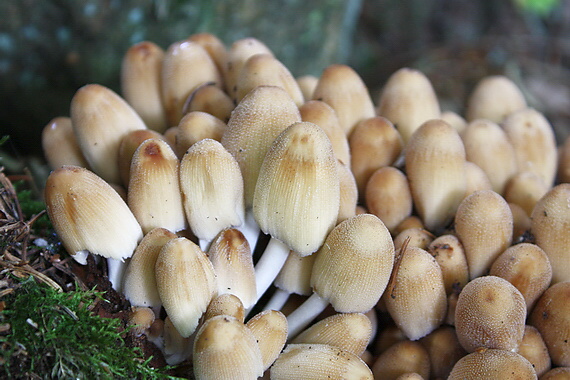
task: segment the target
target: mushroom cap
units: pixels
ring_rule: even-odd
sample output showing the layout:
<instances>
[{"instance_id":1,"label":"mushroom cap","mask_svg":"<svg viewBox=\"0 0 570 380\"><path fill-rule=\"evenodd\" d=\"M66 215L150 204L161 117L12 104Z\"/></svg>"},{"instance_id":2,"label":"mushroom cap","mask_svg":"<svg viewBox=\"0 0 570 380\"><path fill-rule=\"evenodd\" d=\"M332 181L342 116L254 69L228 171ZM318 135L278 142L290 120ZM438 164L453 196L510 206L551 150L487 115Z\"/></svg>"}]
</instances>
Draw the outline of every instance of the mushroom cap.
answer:
<instances>
[{"instance_id":1,"label":"mushroom cap","mask_svg":"<svg viewBox=\"0 0 570 380\"><path fill-rule=\"evenodd\" d=\"M523 337L526 317L526 305L523 297L519 290L506 280L495 276L483 276L470 281L463 289L459 295L455 313L455 320L456 332L461 344L468 352L472 352L481 347L501 349L516 352Z\"/></svg>"},{"instance_id":2,"label":"mushroom cap","mask_svg":"<svg viewBox=\"0 0 570 380\"><path fill-rule=\"evenodd\" d=\"M254 335L243 323L233 317L225 315L220 315L208 319L197 332L193 347L193 364L194 374L197 379L253 379L263 375L263 365L262 356Z\"/></svg>"},{"instance_id":3,"label":"mushroom cap","mask_svg":"<svg viewBox=\"0 0 570 380\"><path fill-rule=\"evenodd\" d=\"M330 141L323 130L315 124L308 122L299 122L291 125L276 138L265 158L261 167L254 195L253 212L261 230L286 244L291 249L302 255L308 255L314 252L322 245L326 236L334 226L338 216L340 201L340 188L337 164Z\"/></svg>"},{"instance_id":4,"label":"mushroom cap","mask_svg":"<svg viewBox=\"0 0 570 380\"><path fill-rule=\"evenodd\" d=\"M289 344L279 356L271 368L271 379L278 380L295 380L302 379L311 380L331 378L335 379L360 380L373 379L372 372L368 367L358 356L334 346L323 344Z\"/></svg>"},{"instance_id":5,"label":"mushroom cap","mask_svg":"<svg viewBox=\"0 0 570 380\"><path fill-rule=\"evenodd\" d=\"M57 233L67 251L72 255L87 251L108 258L122 260L131 257L138 243L143 237L142 229L127 205L117 192L105 181L89 170L75 166L63 166L51 173L46 182L45 193L46 209Z\"/></svg>"},{"instance_id":6,"label":"mushroom cap","mask_svg":"<svg viewBox=\"0 0 570 380\"><path fill-rule=\"evenodd\" d=\"M316 254L311 280L314 291L322 298L329 301L337 312L366 312L376 305L388 283L394 260L394 245L389 232L380 219L370 214L361 214L345 220L335 227L327 237L323 245Z\"/></svg>"}]
</instances>

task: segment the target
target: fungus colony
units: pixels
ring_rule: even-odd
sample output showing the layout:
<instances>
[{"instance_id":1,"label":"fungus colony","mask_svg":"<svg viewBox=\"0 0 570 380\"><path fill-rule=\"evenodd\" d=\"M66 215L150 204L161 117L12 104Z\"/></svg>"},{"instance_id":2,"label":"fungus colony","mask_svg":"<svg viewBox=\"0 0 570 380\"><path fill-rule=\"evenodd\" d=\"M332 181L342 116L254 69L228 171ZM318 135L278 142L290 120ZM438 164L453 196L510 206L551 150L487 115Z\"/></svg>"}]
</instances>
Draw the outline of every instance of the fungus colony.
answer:
<instances>
[{"instance_id":1,"label":"fungus colony","mask_svg":"<svg viewBox=\"0 0 570 380\"><path fill-rule=\"evenodd\" d=\"M169 363L192 362L190 378L203 379L289 379L355 378L397 379L532 379L570 366L570 183L570 139L557 151L553 130L543 115L528 106L518 87L504 76L483 78L468 99L466 119L455 113L442 112L431 84L424 74L406 67L393 73L375 105L359 75L347 65L328 66L319 77L295 78L261 41L251 38L236 41L228 50L213 34L197 34L164 50L149 41L136 44L127 51L122 66L122 97L102 85L88 84L78 90L71 103L70 117L56 117L43 130L43 147L53 171L47 181L45 195L48 213L65 248L81 264L91 254L106 258L113 287L123 292L133 307L133 321L160 347Z\"/></svg>"}]
</instances>

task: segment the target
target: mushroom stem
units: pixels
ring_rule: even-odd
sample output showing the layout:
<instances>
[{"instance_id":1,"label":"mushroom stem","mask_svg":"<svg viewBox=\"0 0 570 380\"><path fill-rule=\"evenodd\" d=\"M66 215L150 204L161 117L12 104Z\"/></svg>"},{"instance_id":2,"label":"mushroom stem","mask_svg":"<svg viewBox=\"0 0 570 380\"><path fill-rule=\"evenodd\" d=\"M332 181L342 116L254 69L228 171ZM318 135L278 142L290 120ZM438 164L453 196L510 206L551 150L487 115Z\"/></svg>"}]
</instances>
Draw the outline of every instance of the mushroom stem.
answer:
<instances>
[{"instance_id":1,"label":"mushroom stem","mask_svg":"<svg viewBox=\"0 0 570 380\"><path fill-rule=\"evenodd\" d=\"M199 247L200 247L202 251L207 252L210 246L211 242L210 240L203 239L199 239Z\"/></svg>"},{"instance_id":2,"label":"mushroom stem","mask_svg":"<svg viewBox=\"0 0 570 380\"><path fill-rule=\"evenodd\" d=\"M246 210L244 221L241 226L235 227L241 232L242 232L248 242L251 249L251 253L255 251L256 245L259 237L260 229L254 216L253 212L250 208L247 212Z\"/></svg>"},{"instance_id":3,"label":"mushroom stem","mask_svg":"<svg viewBox=\"0 0 570 380\"><path fill-rule=\"evenodd\" d=\"M276 290L264 308L264 310L275 310L280 311L287 301L290 295L291 294L287 291L279 288L276 288Z\"/></svg>"},{"instance_id":4,"label":"mushroom stem","mask_svg":"<svg viewBox=\"0 0 570 380\"><path fill-rule=\"evenodd\" d=\"M317 293L313 293L309 298L287 317L288 325L288 337L289 339L293 338L306 328L328 305L329 301L322 298Z\"/></svg>"},{"instance_id":5,"label":"mushroom stem","mask_svg":"<svg viewBox=\"0 0 570 380\"><path fill-rule=\"evenodd\" d=\"M125 261L111 258L107 258L108 277L112 285L113 289L122 294L123 286L123 282L124 274L126 269L126 265Z\"/></svg>"},{"instance_id":6,"label":"mushroom stem","mask_svg":"<svg viewBox=\"0 0 570 380\"><path fill-rule=\"evenodd\" d=\"M255 267L255 271L257 295L257 299L258 301L272 283L279 273L289 254L290 248L279 240L272 237L269 242L266 248Z\"/></svg>"}]
</instances>

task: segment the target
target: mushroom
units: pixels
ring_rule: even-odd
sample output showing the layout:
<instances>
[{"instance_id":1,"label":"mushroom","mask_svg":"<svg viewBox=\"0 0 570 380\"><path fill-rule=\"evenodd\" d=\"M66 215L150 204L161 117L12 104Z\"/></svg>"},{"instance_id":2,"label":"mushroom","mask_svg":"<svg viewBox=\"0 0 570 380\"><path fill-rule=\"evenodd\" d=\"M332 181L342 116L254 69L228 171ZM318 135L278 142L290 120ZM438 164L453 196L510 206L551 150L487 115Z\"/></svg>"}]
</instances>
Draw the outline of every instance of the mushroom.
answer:
<instances>
[{"instance_id":1,"label":"mushroom","mask_svg":"<svg viewBox=\"0 0 570 380\"><path fill-rule=\"evenodd\" d=\"M171 44L166 51L163 62L161 76L161 91L169 127L177 125L183 116L182 111L185 103L188 97L195 88L204 83L215 82L218 86L222 86L222 76L211 57L205 49L199 43L188 40L183 40Z\"/></svg>"},{"instance_id":2,"label":"mushroom","mask_svg":"<svg viewBox=\"0 0 570 380\"><path fill-rule=\"evenodd\" d=\"M166 115L162 100L161 89L160 83L161 79L162 64L165 55L164 50L154 43L149 41L142 41L131 46L124 55L121 68L121 91L125 99L140 116L147 126L151 129L160 133L164 132L167 127Z\"/></svg>"},{"instance_id":3,"label":"mushroom","mask_svg":"<svg viewBox=\"0 0 570 380\"><path fill-rule=\"evenodd\" d=\"M50 174L46 182L45 195L46 208L55 230L68 253L81 264L85 265L88 252L108 258L109 278L115 290L120 290L121 286L124 259L131 257L138 243L143 237L142 229L130 209L117 192L106 182L95 174L88 170L77 166L63 166Z\"/></svg>"},{"instance_id":4,"label":"mushroom","mask_svg":"<svg viewBox=\"0 0 570 380\"><path fill-rule=\"evenodd\" d=\"M42 148L46 159L51 169L56 169L64 165L72 165L87 168L88 164L79 146L72 127L71 120L69 117L56 117L49 122L42 130Z\"/></svg>"},{"instance_id":5,"label":"mushroom","mask_svg":"<svg viewBox=\"0 0 570 380\"><path fill-rule=\"evenodd\" d=\"M501 195L507 182L518 170L514 149L503 129L497 124L488 120L478 119L469 123L461 136L465 147L466 159L470 162L472 162L482 169L491 183L493 190Z\"/></svg>"},{"instance_id":6,"label":"mushroom","mask_svg":"<svg viewBox=\"0 0 570 380\"><path fill-rule=\"evenodd\" d=\"M156 261L161 249L168 241L177 237L175 234L164 228L155 228L146 234L137 247L125 271L123 285L123 291L126 297L133 306L148 307L152 308L158 316L162 304L157 287L155 275L155 267Z\"/></svg>"},{"instance_id":7,"label":"mushroom","mask_svg":"<svg viewBox=\"0 0 570 380\"><path fill-rule=\"evenodd\" d=\"M434 90L428 78L421 72L417 70L409 68L402 68L391 75L383 89L378 104L378 115L385 117L395 124L405 144L406 144L415 131L427 120L440 118L441 113L439 103Z\"/></svg>"},{"instance_id":8,"label":"mushroom","mask_svg":"<svg viewBox=\"0 0 570 380\"><path fill-rule=\"evenodd\" d=\"M530 171L536 174L543 180L547 187L551 187L554 183L556 175L558 158L554 132L550 124L543 114L532 108L527 108L512 113L506 117L502 124L504 130L513 147L519 171Z\"/></svg>"},{"instance_id":9,"label":"mushroom","mask_svg":"<svg viewBox=\"0 0 570 380\"><path fill-rule=\"evenodd\" d=\"M237 104L236 98L238 78L245 63L250 57L256 54L272 54L271 50L263 43L258 39L249 37L237 40L231 46L228 52L227 57L226 71L224 73L225 85L226 91Z\"/></svg>"},{"instance_id":10,"label":"mushroom","mask_svg":"<svg viewBox=\"0 0 570 380\"><path fill-rule=\"evenodd\" d=\"M494 262L490 269L489 275L497 276L505 279L515 286L523 295L527 307L527 311L531 311L536 301L550 285L552 278L552 267L545 252L538 245L527 243L522 243L508 247Z\"/></svg>"},{"instance_id":11,"label":"mushroom","mask_svg":"<svg viewBox=\"0 0 570 380\"><path fill-rule=\"evenodd\" d=\"M264 371L266 371L274 362L282 350L287 340L287 320L282 312L274 310L266 310L257 314L247 322L246 327L250 329L258 344L261 352Z\"/></svg>"},{"instance_id":12,"label":"mushroom","mask_svg":"<svg viewBox=\"0 0 570 380\"><path fill-rule=\"evenodd\" d=\"M381 117L373 117L361 121L356 125L349 137L349 141L351 156L351 168L357 183L361 199L365 198L365 189L370 177L377 169L394 164L402 151L402 140L400 135L394 126L388 119Z\"/></svg>"},{"instance_id":13,"label":"mushroom","mask_svg":"<svg viewBox=\"0 0 570 380\"><path fill-rule=\"evenodd\" d=\"M273 142L281 132L292 124L301 120L298 108L290 97L282 88L273 86L260 86L251 91L236 107L232 114L221 140L222 145L232 154L239 164L243 178L246 214L242 231L250 243L252 250L254 250L259 233L259 228L251 211L255 189L260 169L266 154Z\"/></svg>"},{"instance_id":14,"label":"mushroom","mask_svg":"<svg viewBox=\"0 0 570 380\"><path fill-rule=\"evenodd\" d=\"M206 250L211 241L224 229L239 226L243 223L245 211L244 207L243 178L238 164L234 157L217 141L210 139L203 139L190 147L182 159L180 166L180 186L182 191L184 210L191 229L200 240L201 249Z\"/></svg>"},{"instance_id":15,"label":"mushroom","mask_svg":"<svg viewBox=\"0 0 570 380\"><path fill-rule=\"evenodd\" d=\"M405 166L415 208L429 231L437 233L450 222L464 196L466 188L466 182L464 165L465 161L465 148L456 130L444 121L436 119L428 121L421 125L411 137L406 147Z\"/></svg>"},{"instance_id":16,"label":"mushroom","mask_svg":"<svg viewBox=\"0 0 570 380\"><path fill-rule=\"evenodd\" d=\"M525 328L523 338L519 347L518 353L527 359L532 365L536 372L537 376L541 377L544 374L551 368L551 359L546 345L539 331L534 327L526 324Z\"/></svg>"},{"instance_id":17,"label":"mushroom","mask_svg":"<svg viewBox=\"0 0 570 380\"><path fill-rule=\"evenodd\" d=\"M325 242L317 252L311 278L311 283L314 293L300 306L288 316L289 328L289 336L294 337L298 334L330 303L337 312L366 312L376 305L388 283L394 259L394 246L389 232L380 219L370 214L363 214L352 217L337 225L326 238Z\"/></svg>"},{"instance_id":18,"label":"mushroom","mask_svg":"<svg viewBox=\"0 0 570 380\"><path fill-rule=\"evenodd\" d=\"M501 123L507 115L519 110L527 107L526 101L521 91L511 79L501 75L483 77L469 96L467 101L466 118L468 122L478 119L487 119L496 123Z\"/></svg>"},{"instance_id":19,"label":"mushroom","mask_svg":"<svg viewBox=\"0 0 570 380\"><path fill-rule=\"evenodd\" d=\"M530 380L537 379L536 373L531 363L521 355L512 351L497 349L480 349L465 356L458 361L453 368L447 380L484 380L507 379L519 379Z\"/></svg>"},{"instance_id":20,"label":"mushroom","mask_svg":"<svg viewBox=\"0 0 570 380\"><path fill-rule=\"evenodd\" d=\"M250 309L254 306L257 299L254 268L253 264L252 255L249 244L242 233L236 229L229 228L220 232L211 245L208 251L208 256L211 262L217 277L217 292L219 295L227 293L232 294L238 297L242 303L245 309Z\"/></svg>"},{"instance_id":21,"label":"mushroom","mask_svg":"<svg viewBox=\"0 0 570 380\"><path fill-rule=\"evenodd\" d=\"M570 184L559 184L548 191L536 204L531 215L531 233L534 235L536 244L545 251L552 266L553 273L552 278L552 283L566 281L570 281L570 256L568 250L570 242L570 214L568 211L568 199L570 199Z\"/></svg>"},{"instance_id":22,"label":"mushroom","mask_svg":"<svg viewBox=\"0 0 570 380\"><path fill-rule=\"evenodd\" d=\"M404 244L401 249L390 280L390 283L382 298L391 317L409 340L416 340L422 338L440 326L446 315L447 301L441 268L431 254L420 248L408 246Z\"/></svg>"},{"instance_id":23,"label":"mushroom","mask_svg":"<svg viewBox=\"0 0 570 380\"><path fill-rule=\"evenodd\" d=\"M128 191L128 204L146 234L154 228L161 227L174 232L183 230L187 227L182 200L181 188L178 180L179 176L179 161L173 150L164 140L156 139L147 139L139 146L133 155L131 163Z\"/></svg>"},{"instance_id":24,"label":"mushroom","mask_svg":"<svg viewBox=\"0 0 570 380\"><path fill-rule=\"evenodd\" d=\"M523 297L517 288L503 278L492 276L483 276L470 281L459 294L455 314L455 321L456 331L459 341L466 351L472 352L481 347L505 350L516 352L523 338L526 315L526 305Z\"/></svg>"},{"instance_id":25,"label":"mushroom","mask_svg":"<svg viewBox=\"0 0 570 380\"><path fill-rule=\"evenodd\" d=\"M289 344L279 356L271 368L270 372L272 380L286 380L301 379L312 380L329 378L336 379L352 379L371 380L374 378L371 371L368 367L358 356L334 346L323 344Z\"/></svg>"},{"instance_id":26,"label":"mushroom","mask_svg":"<svg viewBox=\"0 0 570 380\"><path fill-rule=\"evenodd\" d=\"M265 85L281 87L286 91L293 100L297 106L301 106L304 101L303 95L295 79L286 67L276 58L271 54L263 53L265 54L255 54L249 57L245 62L237 78L236 87L236 98L237 102L241 101L250 91L259 86Z\"/></svg>"},{"instance_id":27,"label":"mushroom","mask_svg":"<svg viewBox=\"0 0 570 380\"><path fill-rule=\"evenodd\" d=\"M185 238L176 238L168 241L161 250L155 264L157 288L164 307L172 323L183 338L187 338L196 330L200 318L205 311L211 300L216 294L216 278L213 266L205 254L197 245Z\"/></svg>"},{"instance_id":28,"label":"mushroom","mask_svg":"<svg viewBox=\"0 0 570 380\"><path fill-rule=\"evenodd\" d=\"M497 257L508 248L512 241L513 229L513 218L510 208L504 198L492 190L482 190L473 193L464 199L459 206L455 218L455 226L456 234L463 245L471 279L486 274Z\"/></svg>"},{"instance_id":29,"label":"mushroom","mask_svg":"<svg viewBox=\"0 0 570 380\"><path fill-rule=\"evenodd\" d=\"M199 111L193 111L185 114L178 125L176 136L176 152L179 157L183 157L189 148L200 140L209 139L220 141L224 131L227 126L223 121L208 113Z\"/></svg>"},{"instance_id":30,"label":"mushroom","mask_svg":"<svg viewBox=\"0 0 570 380\"><path fill-rule=\"evenodd\" d=\"M232 316L220 315L206 320L196 335L193 348L193 371L196 378L202 380L213 379L217 380L246 379L254 379L263 375L263 362L262 355L253 333L241 322Z\"/></svg>"},{"instance_id":31,"label":"mushroom","mask_svg":"<svg viewBox=\"0 0 570 380\"><path fill-rule=\"evenodd\" d=\"M376 113L367 88L359 75L350 66L339 64L333 64L324 69L314 90L312 99L323 101L331 106L335 111L339 119L341 127L348 136L359 121L375 116Z\"/></svg>"},{"instance_id":32,"label":"mushroom","mask_svg":"<svg viewBox=\"0 0 570 380\"><path fill-rule=\"evenodd\" d=\"M408 180L405 174L395 167L386 166L375 170L368 180L365 190L365 198L368 211L381 219L389 230L394 233L397 226L406 218L412 214L413 202Z\"/></svg>"},{"instance_id":33,"label":"mushroom","mask_svg":"<svg viewBox=\"0 0 570 380\"><path fill-rule=\"evenodd\" d=\"M430 379L430 359L428 353L421 343L408 340L404 340L396 343L378 356L374 362L372 368L375 378L382 379L395 379L404 374L412 372L420 374L423 379Z\"/></svg>"},{"instance_id":34,"label":"mushroom","mask_svg":"<svg viewBox=\"0 0 570 380\"><path fill-rule=\"evenodd\" d=\"M188 113L197 111L207 113L219 119L225 123L229 121L231 113L235 106L233 101L222 89L212 82L207 82L195 88L187 99L182 110L184 115Z\"/></svg>"},{"instance_id":35,"label":"mushroom","mask_svg":"<svg viewBox=\"0 0 570 380\"><path fill-rule=\"evenodd\" d=\"M291 249L302 255L308 255L316 251L323 243L327 235L334 226L338 216L340 201L340 189L337 165L330 141L322 129L311 122L301 122L293 124L282 132L276 139L267 154L260 169L253 202L253 211L255 218L263 232L273 237L256 265L257 297L261 297L278 274Z\"/></svg>"},{"instance_id":36,"label":"mushroom","mask_svg":"<svg viewBox=\"0 0 570 380\"><path fill-rule=\"evenodd\" d=\"M72 99L70 109L72 126L82 152L93 171L107 182L121 184L119 169L118 154L119 146L124 136L133 130L146 129L144 122L131 106L121 97L108 88L97 84L89 84L79 88Z\"/></svg>"},{"instance_id":37,"label":"mushroom","mask_svg":"<svg viewBox=\"0 0 570 380\"><path fill-rule=\"evenodd\" d=\"M372 325L370 319L365 315L361 313L338 313L324 319L316 323L295 337L291 342L294 344L328 344L359 356L363 354L369 342L372 335Z\"/></svg>"}]
</instances>

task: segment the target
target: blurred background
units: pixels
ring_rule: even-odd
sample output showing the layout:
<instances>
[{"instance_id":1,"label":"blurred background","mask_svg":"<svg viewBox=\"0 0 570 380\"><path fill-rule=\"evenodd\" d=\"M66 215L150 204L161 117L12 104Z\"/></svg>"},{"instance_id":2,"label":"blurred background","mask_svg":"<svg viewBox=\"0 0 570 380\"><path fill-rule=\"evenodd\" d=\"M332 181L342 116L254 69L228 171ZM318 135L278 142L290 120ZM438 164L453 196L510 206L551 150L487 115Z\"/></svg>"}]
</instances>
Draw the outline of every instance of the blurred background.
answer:
<instances>
[{"instance_id":1,"label":"blurred background","mask_svg":"<svg viewBox=\"0 0 570 380\"><path fill-rule=\"evenodd\" d=\"M228 47L237 39L252 36L264 42L295 76L310 74L318 76L325 67L333 63L346 63L356 69L368 86L376 103L379 91L390 74L404 66L418 68L429 77L440 99L443 109L463 113L466 98L478 80L487 75L503 74L515 81L524 92L529 104L545 114L553 125L560 144L570 130L570 0L322 0L318 1L284 0L274 1L242 0L1 0L0 8L0 136L11 136L0 148L0 165L16 173L31 163L42 164L40 131L55 116L69 116L69 105L74 92L85 83L99 83L119 92L119 69L124 52L134 43L145 40L153 41L165 49L173 42L198 32L210 32L222 39Z\"/></svg>"}]
</instances>

